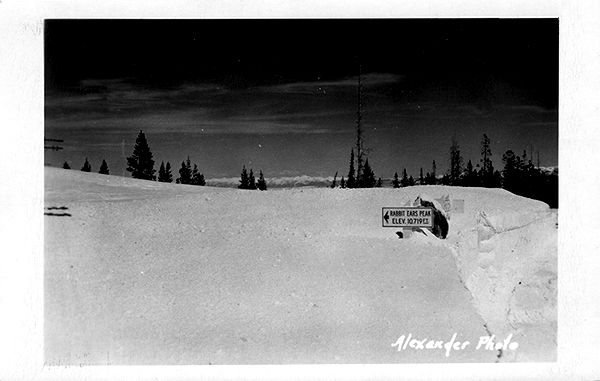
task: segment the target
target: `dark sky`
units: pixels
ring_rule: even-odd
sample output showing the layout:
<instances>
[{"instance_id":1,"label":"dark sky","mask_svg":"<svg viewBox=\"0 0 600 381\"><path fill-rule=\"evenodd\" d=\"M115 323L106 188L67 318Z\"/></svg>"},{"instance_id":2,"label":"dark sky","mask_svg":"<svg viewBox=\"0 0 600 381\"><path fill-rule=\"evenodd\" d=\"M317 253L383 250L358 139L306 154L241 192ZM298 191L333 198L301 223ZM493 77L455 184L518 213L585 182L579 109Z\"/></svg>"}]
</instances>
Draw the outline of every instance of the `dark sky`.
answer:
<instances>
[{"instance_id":1,"label":"dark sky","mask_svg":"<svg viewBox=\"0 0 600 381\"><path fill-rule=\"evenodd\" d=\"M326 176L338 172L345 174L354 137L357 80L360 66L364 82L364 121L366 143L372 150L370 161L377 175L386 178L405 168L416 177L420 166L429 171L434 159L440 172L446 169L450 137L456 133L465 161L479 162L479 143L484 132L491 138L494 166L501 168L501 154L509 148L520 154L531 146L540 152L541 165L558 165L558 19L465 19L435 20L372 19L296 20L47 20L45 25L46 137L65 139L65 151L46 153L46 162L58 167L66 160L79 169L88 156L95 172L105 157L113 174L125 174L125 161L141 128L146 133L157 162L170 161L176 169L188 155L208 177L237 177L243 165L259 168L272 176Z\"/></svg>"}]
</instances>

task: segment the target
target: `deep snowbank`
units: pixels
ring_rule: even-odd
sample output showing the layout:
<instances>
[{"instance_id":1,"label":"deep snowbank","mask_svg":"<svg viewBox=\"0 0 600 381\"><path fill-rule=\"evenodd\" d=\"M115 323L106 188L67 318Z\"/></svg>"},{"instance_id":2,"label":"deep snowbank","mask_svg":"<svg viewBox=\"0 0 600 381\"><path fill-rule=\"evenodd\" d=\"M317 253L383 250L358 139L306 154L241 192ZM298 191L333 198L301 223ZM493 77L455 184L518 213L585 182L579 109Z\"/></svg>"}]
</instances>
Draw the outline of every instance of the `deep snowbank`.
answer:
<instances>
[{"instance_id":1,"label":"deep snowbank","mask_svg":"<svg viewBox=\"0 0 600 381\"><path fill-rule=\"evenodd\" d=\"M547 205L496 189L458 188L435 186L357 190L331 189L278 189L265 192L166 184L58 169L46 168L46 208L65 208L70 217L46 216L45 232L45 350L47 363L134 364L202 364L480 362L529 360L553 361L555 354L556 229ZM464 213L451 215L447 241L416 234L409 240L398 240L394 228L381 228L381 207L406 205L423 192L436 198L449 194L452 198L466 200ZM403 334L438 340L449 340L456 332L460 341L470 340L474 345L445 357L443 350L398 352L392 345ZM521 334L519 349L510 354L474 349L477 338L494 333L502 341L508 333Z\"/></svg>"},{"instance_id":2,"label":"deep snowbank","mask_svg":"<svg viewBox=\"0 0 600 381\"><path fill-rule=\"evenodd\" d=\"M475 214L477 224L474 228L468 227L459 231L449 240L452 244L461 277L472 294L478 309L491 332L500 337L513 334L516 341L527 339L533 341L527 349L504 354L502 361L552 361L556 359L557 302L557 213L541 207L518 212L488 211L481 211Z\"/></svg>"},{"instance_id":3,"label":"deep snowbank","mask_svg":"<svg viewBox=\"0 0 600 381\"><path fill-rule=\"evenodd\" d=\"M518 351L503 353L500 361L552 361L556 360L557 330L557 251L558 245L557 212L549 209L547 205L539 201L522 198L500 189L451 188L450 193L456 198L465 200L465 213L452 215L450 233L446 242L456 257L457 268L462 280L473 296L475 304L491 333L504 338L511 333L516 340L533 340L529 346ZM422 191L439 195L439 187Z\"/></svg>"}]
</instances>

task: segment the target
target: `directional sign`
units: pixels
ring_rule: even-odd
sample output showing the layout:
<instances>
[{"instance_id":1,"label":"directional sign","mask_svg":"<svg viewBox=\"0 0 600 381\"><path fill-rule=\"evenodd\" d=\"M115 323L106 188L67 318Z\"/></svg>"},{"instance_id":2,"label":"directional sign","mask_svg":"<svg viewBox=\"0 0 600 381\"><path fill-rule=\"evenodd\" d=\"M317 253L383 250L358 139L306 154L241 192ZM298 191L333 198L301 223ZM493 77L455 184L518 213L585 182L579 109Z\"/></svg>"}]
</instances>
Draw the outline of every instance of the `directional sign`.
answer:
<instances>
[{"instance_id":1,"label":"directional sign","mask_svg":"<svg viewBox=\"0 0 600 381\"><path fill-rule=\"evenodd\" d=\"M427 207L382 207L382 227L391 227L410 228L414 227L429 228L433 228L433 208Z\"/></svg>"}]
</instances>

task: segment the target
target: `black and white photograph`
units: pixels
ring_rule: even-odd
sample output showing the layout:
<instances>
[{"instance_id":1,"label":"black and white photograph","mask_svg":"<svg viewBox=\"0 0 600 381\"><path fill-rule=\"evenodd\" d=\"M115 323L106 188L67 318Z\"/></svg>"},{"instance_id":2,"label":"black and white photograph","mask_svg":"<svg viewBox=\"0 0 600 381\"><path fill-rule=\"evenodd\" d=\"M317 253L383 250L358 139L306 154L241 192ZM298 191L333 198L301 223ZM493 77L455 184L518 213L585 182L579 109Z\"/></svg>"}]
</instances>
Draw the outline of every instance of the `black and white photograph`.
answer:
<instances>
[{"instance_id":1,"label":"black and white photograph","mask_svg":"<svg viewBox=\"0 0 600 381\"><path fill-rule=\"evenodd\" d=\"M558 189L558 19L421 19L327 20L45 20L45 85L44 356L46 364L135 365L320 364L487 362L543 362L556 361Z\"/></svg>"},{"instance_id":2,"label":"black and white photograph","mask_svg":"<svg viewBox=\"0 0 600 381\"><path fill-rule=\"evenodd\" d=\"M595 171L600 80L600 25L592 21L600 5L589 1L511 1L485 4L474 1L364 2L237 0L161 3L0 0L0 116L5 146L0 152L0 380L117 380L244 379L250 380L411 379L600 379L598 355L600 306L597 301L600 237L597 233L599 173Z\"/></svg>"}]
</instances>

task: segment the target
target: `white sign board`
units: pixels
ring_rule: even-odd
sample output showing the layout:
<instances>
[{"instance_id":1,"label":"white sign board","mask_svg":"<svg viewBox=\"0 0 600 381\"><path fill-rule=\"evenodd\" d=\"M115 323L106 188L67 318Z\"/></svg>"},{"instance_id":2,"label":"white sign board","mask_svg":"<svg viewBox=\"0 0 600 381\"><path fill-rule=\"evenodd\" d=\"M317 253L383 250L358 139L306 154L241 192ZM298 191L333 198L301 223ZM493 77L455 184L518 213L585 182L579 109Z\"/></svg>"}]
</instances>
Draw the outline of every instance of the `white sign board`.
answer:
<instances>
[{"instance_id":1,"label":"white sign board","mask_svg":"<svg viewBox=\"0 0 600 381\"><path fill-rule=\"evenodd\" d=\"M450 218L451 213L464 213L464 200L460 199L451 199L449 195L447 195L435 200L441 204L448 218Z\"/></svg>"},{"instance_id":2,"label":"white sign board","mask_svg":"<svg viewBox=\"0 0 600 381\"><path fill-rule=\"evenodd\" d=\"M385 227L413 228L433 228L433 208L427 207L382 207L382 226Z\"/></svg>"}]
</instances>

